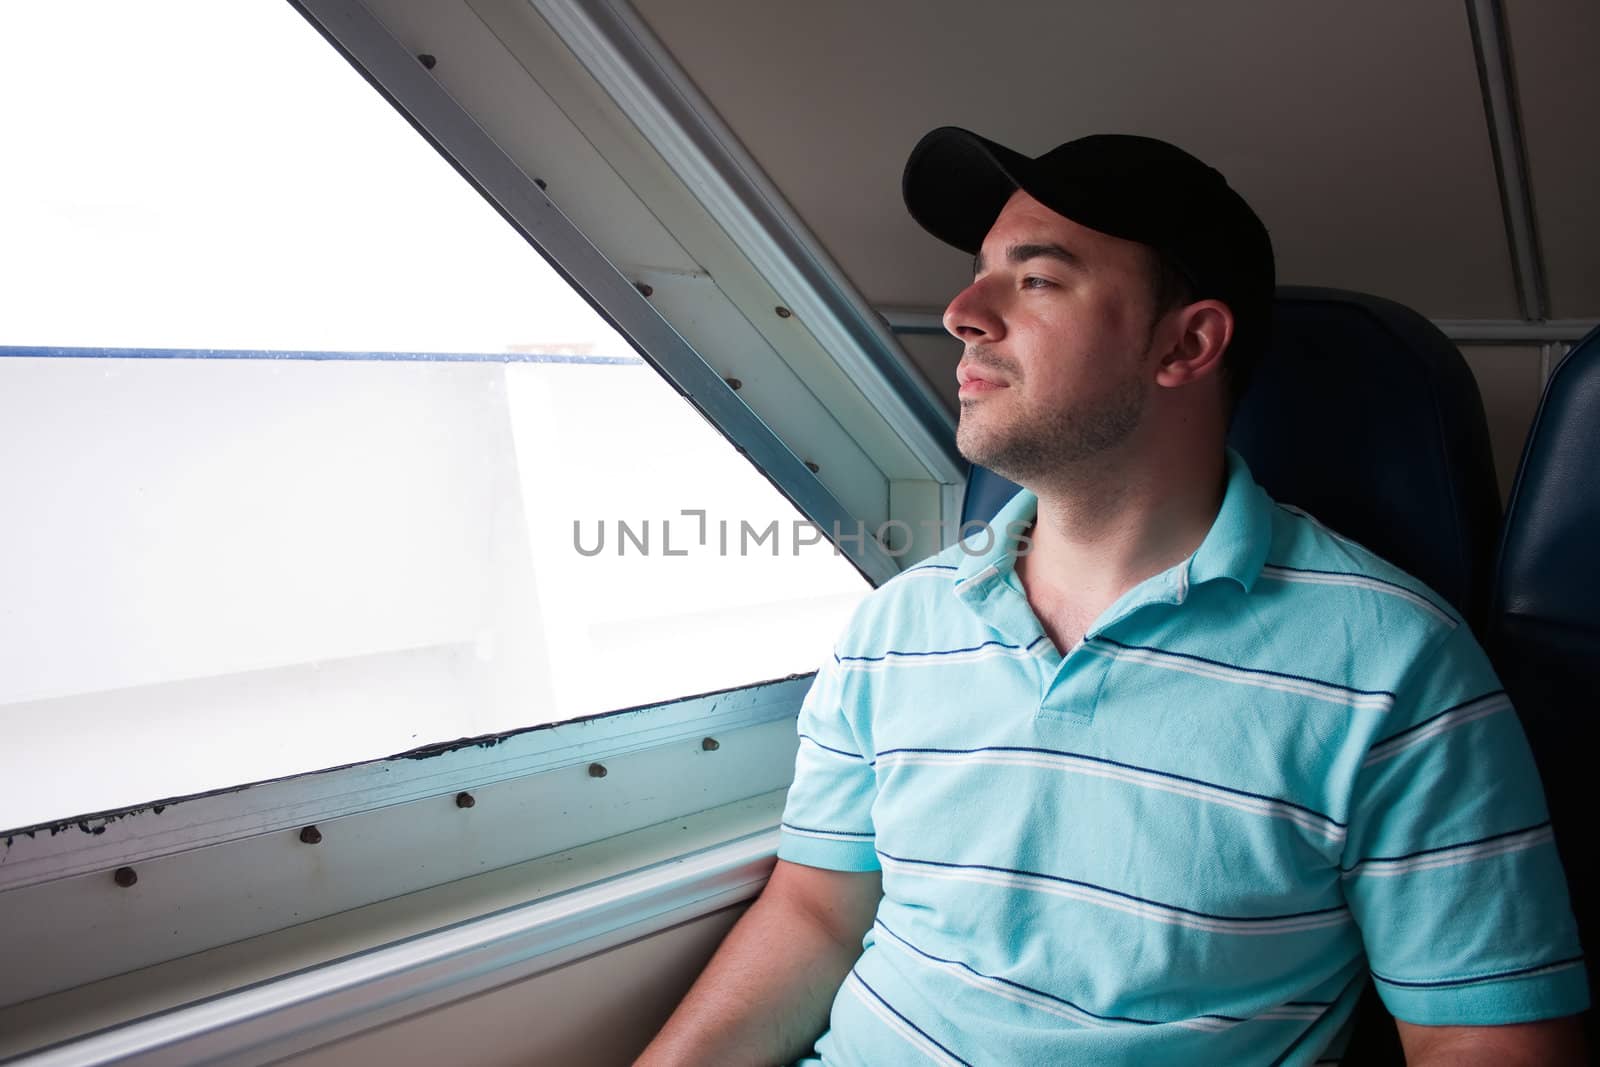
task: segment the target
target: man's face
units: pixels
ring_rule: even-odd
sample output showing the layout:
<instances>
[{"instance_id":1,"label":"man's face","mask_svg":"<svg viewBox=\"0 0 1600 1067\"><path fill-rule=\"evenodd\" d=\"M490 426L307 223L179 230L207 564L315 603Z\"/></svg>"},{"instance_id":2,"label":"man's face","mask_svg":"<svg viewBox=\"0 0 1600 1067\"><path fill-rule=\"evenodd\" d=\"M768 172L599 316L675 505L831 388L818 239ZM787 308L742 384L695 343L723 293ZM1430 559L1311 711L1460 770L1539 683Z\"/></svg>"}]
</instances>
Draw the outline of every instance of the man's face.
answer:
<instances>
[{"instance_id":1,"label":"man's face","mask_svg":"<svg viewBox=\"0 0 1600 1067\"><path fill-rule=\"evenodd\" d=\"M1063 218L1019 190L1007 203L982 244L972 283L952 300L944 315L944 327L967 346L958 368L960 411L957 446L968 459L1022 483L1045 480L1123 443L1139 425L1148 391L1153 388L1151 251L1144 246L1095 231Z\"/></svg>"}]
</instances>

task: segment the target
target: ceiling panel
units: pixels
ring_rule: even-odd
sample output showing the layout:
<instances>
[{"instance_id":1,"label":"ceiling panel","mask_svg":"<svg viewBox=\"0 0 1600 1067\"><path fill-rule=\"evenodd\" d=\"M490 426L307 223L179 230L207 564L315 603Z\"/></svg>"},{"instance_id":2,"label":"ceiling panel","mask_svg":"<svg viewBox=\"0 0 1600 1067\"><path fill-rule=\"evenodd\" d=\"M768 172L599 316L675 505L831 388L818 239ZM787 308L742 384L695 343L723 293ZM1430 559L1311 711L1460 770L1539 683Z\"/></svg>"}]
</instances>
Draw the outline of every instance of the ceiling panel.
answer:
<instances>
[{"instance_id":1,"label":"ceiling panel","mask_svg":"<svg viewBox=\"0 0 1600 1067\"><path fill-rule=\"evenodd\" d=\"M1600 318L1600 135L1600 79L1596 70L1596 42L1600 40L1600 5L1591 0L1527 0L1507 4L1508 33L1520 98L1528 166L1545 265L1552 318Z\"/></svg>"},{"instance_id":2,"label":"ceiling panel","mask_svg":"<svg viewBox=\"0 0 1600 1067\"><path fill-rule=\"evenodd\" d=\"M899 172L920 134L939 124L964 125L1033 154L1089 132L1118 131L1164 136L1215 164L1253 202L1275 236L1282 281L1367 289L1440 317L1512 317L1517 310L1465 10L1459 0L1321 2L1232 0L1192 6L1149 0L1119 3L998 0L980 7L964 0L819 0L804 4L743 0L635 0L639 11L869 300L880 305L942 306L970 268L964 257L937 244L910 221L899 200Z\"/></svg>"}]
</instances>

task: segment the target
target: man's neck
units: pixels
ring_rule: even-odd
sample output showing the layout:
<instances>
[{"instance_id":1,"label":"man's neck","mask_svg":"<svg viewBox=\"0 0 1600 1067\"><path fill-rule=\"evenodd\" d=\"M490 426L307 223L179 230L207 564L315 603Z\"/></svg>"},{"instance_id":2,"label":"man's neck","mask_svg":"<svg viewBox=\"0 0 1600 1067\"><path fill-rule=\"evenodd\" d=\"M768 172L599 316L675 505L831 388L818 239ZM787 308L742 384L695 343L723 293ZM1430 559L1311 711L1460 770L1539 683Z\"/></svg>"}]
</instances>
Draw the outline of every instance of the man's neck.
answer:
<instances>
[{"instance_id":1,"label":"man's neck","mask_svg":"<svg viewBox=\"0 0 1600 1067\"><path fill-rule=\"evenodd\" d=\"M1063 651L1080 641L1089 624L1130 588L1184 560L1198 548L1216 518L1224 491L1225 456L1220 447L1211 453L1155 462L1101 463L1092 470L1071 472L1071 477L1035 488L1039 503L1029 553L1017 561L1017 574L1038 617Z\"/></svg>"}]
</instances>

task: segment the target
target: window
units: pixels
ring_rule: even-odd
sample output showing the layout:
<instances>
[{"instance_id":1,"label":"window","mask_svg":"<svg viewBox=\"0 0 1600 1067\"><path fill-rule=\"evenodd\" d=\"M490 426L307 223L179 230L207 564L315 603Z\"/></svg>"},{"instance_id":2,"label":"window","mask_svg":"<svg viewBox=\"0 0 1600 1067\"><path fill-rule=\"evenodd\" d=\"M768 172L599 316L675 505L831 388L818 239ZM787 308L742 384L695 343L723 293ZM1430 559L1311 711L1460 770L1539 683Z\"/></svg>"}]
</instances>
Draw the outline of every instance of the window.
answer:
<instances>
[{"instance_id":1,"label":"window","mask_svg":"<svg viewBox=\"0 0 1600 1067\"><path fill-rule=\"evenodd\" d=\"M0 287L8 307L0 335L0 487L14 520L0 530L0 703L0 827L14 827L390 755L417 746L606 711L813 669L868 583L644 361L287 5L271 0L226 5L180 0L134 6L105 3L6 5L0 27L16 46L0 77L8 156L33 163L0 171Z\"/></svg>"}]
</instances>

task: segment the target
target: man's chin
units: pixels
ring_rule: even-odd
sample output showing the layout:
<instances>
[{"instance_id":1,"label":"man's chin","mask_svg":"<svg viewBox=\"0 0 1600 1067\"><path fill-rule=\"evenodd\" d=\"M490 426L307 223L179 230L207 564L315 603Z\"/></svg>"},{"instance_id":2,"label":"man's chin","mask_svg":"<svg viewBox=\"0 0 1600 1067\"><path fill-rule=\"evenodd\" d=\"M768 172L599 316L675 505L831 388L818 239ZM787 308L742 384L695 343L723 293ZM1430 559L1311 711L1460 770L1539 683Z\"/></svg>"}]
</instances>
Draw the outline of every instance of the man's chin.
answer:
<instances>
[{"instance_id":1,"label":"man's chin","mask_svg":"<svg viewBox=\"0 0 1600 1067\"><path fill-rule=\"evenodd\" d=\"M958 428L956 443L958 452L973 465L986 468L1013 481L1018 481L1015 460L1005 442L983 435L972 433L963 434Z\"/></svg>"},{"instance_id":2,"label":"man's chin","mask_svg":"<svg viewBox=\"0 0 1600 1067\"><path fill-rule=\"evenodd\" d=\"M985 447L986 442L978 435L965 431L966 424L964 419L958 427L956 438L956 447L961 456L971 463L978 466L989 466L988 461L990 449Z\"/></svg>"}]
</instances>

